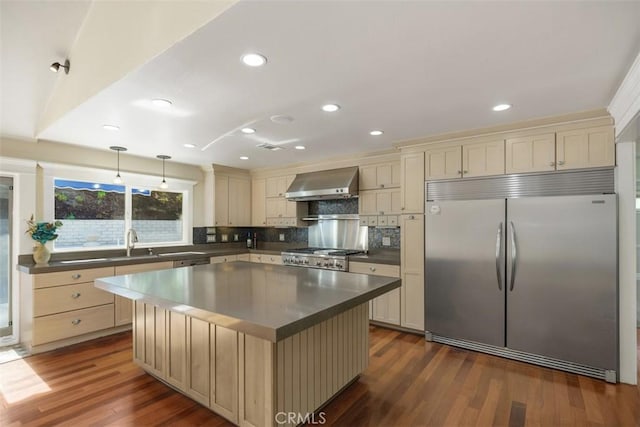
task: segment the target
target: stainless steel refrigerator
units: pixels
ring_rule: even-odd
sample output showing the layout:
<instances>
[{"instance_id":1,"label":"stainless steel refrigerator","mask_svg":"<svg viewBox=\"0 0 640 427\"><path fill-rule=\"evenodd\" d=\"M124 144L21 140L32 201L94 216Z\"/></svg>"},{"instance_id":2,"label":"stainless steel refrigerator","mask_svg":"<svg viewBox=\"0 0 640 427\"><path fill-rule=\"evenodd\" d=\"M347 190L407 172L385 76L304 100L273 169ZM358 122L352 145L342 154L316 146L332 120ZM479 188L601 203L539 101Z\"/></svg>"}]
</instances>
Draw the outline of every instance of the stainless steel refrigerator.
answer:
<instances>
[{"instance_id":1,"label":"stainless steel refrigerator","mask_svg":"<svg viewBox=\"0 0 640 427\"><path fill-rule=\"evenodd\" d=\"M506 186L492 198L491 191L481 199L471 199L474 195L473 189L466 190L462 196L454 191L453 200L447 200L446 190L426 204L425 297L427 337L438 341L614 381L618 363L617 256L617 202L615 194L559 195L548 197L527 196L527 191L514 193ZM475 185L488 187L492 184L476 181Z\"/></svg>"}]
</instances>

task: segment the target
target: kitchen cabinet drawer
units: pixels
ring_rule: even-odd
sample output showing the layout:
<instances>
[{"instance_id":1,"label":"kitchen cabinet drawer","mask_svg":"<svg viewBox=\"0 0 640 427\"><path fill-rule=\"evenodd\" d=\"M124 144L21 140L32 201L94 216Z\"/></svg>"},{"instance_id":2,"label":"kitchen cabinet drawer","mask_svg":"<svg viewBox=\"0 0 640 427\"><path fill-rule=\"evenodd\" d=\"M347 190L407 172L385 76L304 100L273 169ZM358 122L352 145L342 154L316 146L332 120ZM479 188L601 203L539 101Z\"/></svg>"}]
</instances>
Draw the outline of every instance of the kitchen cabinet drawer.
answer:
<instances>
[{"instance_id":1,"label":"kitchen cabinet drawer","mask_svg":"<svg viewBox=\"0 0 640 427\"><path fill-rule=\"evenodd\" d=\"M262 258L262 263L269 264L282 264L282 257L279 255L263 255Z\"/></svg>"},{"instance_id":2,"label":"kitchen cabinet drawer","mask_svg":"<svg viewBox=\"0 0 640 427\"><path fill-rule=\"evenodd\" d=\"M354 262L349 262L349 272L390 277L400 277L400 266L395 265L383 264L370 263Z\"/></svg>"},{"instance_id":3,"label":"kitchen cabinet drawer","mask_svg":"<svg viewBox=\"0 0 640 427\"><path fill-rule=\"evenodd\" d=\"M33 337L33 345L38 345L109 328L114 327L114 304L108 304L100 306L51 315L34 318Z\"/></svg>"},{"instance_id":4,"label":"kitchen cabinet drawer","mask_svg":"<svg viewBox=\"0 0 640 427\"><path fill-rule=\"evenodd\" d=\"M212 257L210 258L210 262L211 264L222 263L232 262L237 260L237 256L235 255L226 255L224 256L220 256Z\"/></svg>"},{"instance_id":5,"label":"kitchen cabinet drawer","mask_svg":"<svg viewBox=\"0 0 640 427\"><path fill-rule=\"evenodd\" d=\"M114 302L114 297L111 293L95 288L93 282L88 283L74 284L47 288L37 289L34 292L34 316L41 316L107 304Z\"/></svg>"},{"instance_id":6,"label":"kitchen cabinet drawer","mask_svg":"<svg viewBox=\"0 0 640 427\"><path fill-rule=\"evenodd\" d=\"M263 257L263 255L261 254L252 254L254 253L250 254L250 262L258 263L262 263Z\"/></svg>"},{"instance_id":7,"label":"kitchen cabinet drawer","mask_svg":"<svg viewBox=\"0 0 640 427\"><path fill-rule=\"evenodd\" d=\"M238 254L237 257L237 261L251 261L249 252L244 254Z\"/></svg>"},{"instance_id":8,"label":"kitchen cabinet drawer","mask_svg":"<svg viewBox=\"0 0 640 427\"><path fill-rule=\"evenodd\" d=\"M104 267L102 268L86 269L48 273L33 275L33 287L36 289L75 283L93 282L96 278L114 276L114 267Z\"/></svg>"}]
</instances>

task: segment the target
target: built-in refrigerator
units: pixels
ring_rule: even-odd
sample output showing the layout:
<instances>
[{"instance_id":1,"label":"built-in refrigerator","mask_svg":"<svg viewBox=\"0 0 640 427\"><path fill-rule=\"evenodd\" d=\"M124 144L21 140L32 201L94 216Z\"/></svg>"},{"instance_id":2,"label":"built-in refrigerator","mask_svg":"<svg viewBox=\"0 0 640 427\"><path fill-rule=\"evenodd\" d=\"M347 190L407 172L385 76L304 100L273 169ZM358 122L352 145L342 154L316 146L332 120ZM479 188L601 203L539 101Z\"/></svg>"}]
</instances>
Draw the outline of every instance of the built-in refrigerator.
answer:
<instances>
[{"instance_id":1,"label":"built-in refrigerator","mask_svg":"<svg viewBox=\"0 0 640 427\"><path fill-rule=\"evenodd\" d=\"M461 180L427 183L425 243L425 330L428 339L615 381L618 363L617 276L617 201L613 189L613 170L597 170L551 176L537 174L465 181Z\"/></svg>"}]
</instances>

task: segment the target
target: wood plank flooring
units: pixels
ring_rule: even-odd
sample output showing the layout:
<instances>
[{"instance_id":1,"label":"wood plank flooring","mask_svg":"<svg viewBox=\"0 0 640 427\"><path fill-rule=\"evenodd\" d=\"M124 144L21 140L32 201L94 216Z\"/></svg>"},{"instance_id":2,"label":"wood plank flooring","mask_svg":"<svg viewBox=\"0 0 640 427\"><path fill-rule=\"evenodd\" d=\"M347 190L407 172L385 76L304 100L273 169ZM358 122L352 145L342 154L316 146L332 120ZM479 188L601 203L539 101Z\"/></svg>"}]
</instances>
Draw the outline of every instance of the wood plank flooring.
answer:
<instances>
[{"instance_id":1,"label":"wood plank flooring","mask_svg":"<svg viewBox=\"0 0 640 427\"><path fill-rule=\"evenodd\" d=\"M323 409L326 425L341 426L515 426L640 426L640 389L634 386L610 384L584 377L424 341L423 337L371 326L370 331L370 366L357 381ZM228 422L146 374L132 362L131 333L116 335L0 365L0 426L44 426L57 425L80 426L227 426Z\"/></svg>"}]
</instances>

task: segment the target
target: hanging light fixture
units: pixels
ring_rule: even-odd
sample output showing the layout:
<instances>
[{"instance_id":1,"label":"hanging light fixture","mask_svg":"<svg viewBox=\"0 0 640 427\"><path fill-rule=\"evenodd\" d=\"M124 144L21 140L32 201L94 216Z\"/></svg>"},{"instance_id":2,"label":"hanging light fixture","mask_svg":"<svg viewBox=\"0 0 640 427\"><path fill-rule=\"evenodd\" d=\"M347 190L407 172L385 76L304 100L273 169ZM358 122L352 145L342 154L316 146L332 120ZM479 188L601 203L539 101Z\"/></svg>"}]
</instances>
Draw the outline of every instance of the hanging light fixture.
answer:
<instances>
[{"instance_id":1,"label":"hanging light fixture","mask_svg":"<svg viewBox=\"0 0 640 427\"><path fill-rule=\"evenodd\" d=\"M127 151L127 148L119 146L111 146L110 149L113 150L117 152L117 174L113 181L116 184L121 184L124 182L123 181L120 175L119 164L119 156L121 151Z\"/></svg>"},{"instance_id":2,"label":"hanging light fixture","mask_svg":"<svg viewBox=\"0 0 640 427\"><path fill-rule=\"evenodd\" d=\"M162 181L159 187L162 189L166 189L169 187L166 181L165 176L165 160L171 159L171 156L165 155L158 155L155 157L162 160L163 168L162 177Z\"/></svg>"},{"instance_id":3,"label":"hanging light fixture","mask_svg":"<svg viewBox=\"0 0 640 427\"><path fill-rule=\"evenodd\" d=\"M68 59L66 59L62 64L59 62L55 62L51 64L49 68L52 72L57 73L61 67L64 70L65 74L69 74L70 67L70 63Z\"/></svg>"}]
</instances>

